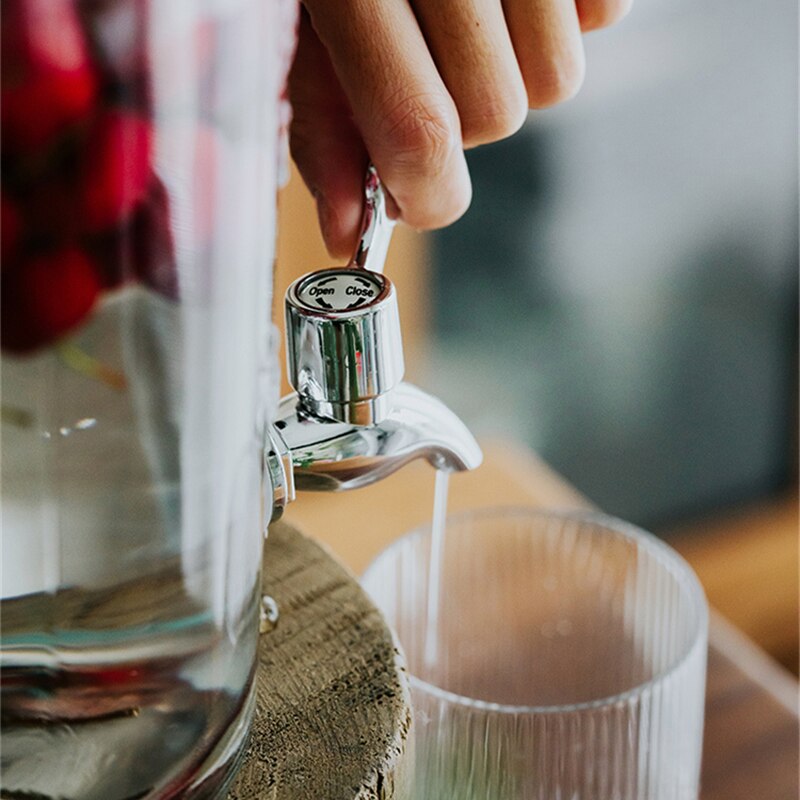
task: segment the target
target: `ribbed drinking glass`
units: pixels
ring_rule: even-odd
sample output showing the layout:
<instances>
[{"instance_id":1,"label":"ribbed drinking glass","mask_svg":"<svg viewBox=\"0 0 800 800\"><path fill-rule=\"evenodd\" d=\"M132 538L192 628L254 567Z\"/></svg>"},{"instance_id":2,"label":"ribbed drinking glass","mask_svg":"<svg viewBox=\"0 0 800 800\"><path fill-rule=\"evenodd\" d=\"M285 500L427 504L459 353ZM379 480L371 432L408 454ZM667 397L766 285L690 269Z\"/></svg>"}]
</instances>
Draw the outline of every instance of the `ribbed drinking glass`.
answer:
<instances>
[{"instance_id":1,"label":"ribbed drinking glass","mask_svg":"<svg viewBox=\"0 0 800 800\"><path fill-rule=\"evenodd\" d=\"M418 529L393 544L374 561L365 574L364 584L395 630L409 663L414 719L412 727L413 797L425 800L697 800L701 752L707 637L707 609L702 589L688 565L662 541L630 525L601 515L543 513L521 509L501 509L450 517L444 530L433 536L430 528Z\"/></svg>"}]
</instances>

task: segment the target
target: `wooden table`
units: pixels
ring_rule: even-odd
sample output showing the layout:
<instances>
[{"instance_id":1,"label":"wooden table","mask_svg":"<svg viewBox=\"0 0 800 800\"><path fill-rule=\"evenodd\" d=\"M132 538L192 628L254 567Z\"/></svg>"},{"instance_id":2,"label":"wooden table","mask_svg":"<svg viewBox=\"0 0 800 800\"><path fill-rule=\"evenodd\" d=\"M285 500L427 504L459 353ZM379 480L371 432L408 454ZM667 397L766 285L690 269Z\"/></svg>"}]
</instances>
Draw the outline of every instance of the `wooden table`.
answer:
<instances>
[{"instance_id":1,"label":"wooden table","mask_svg":"<svg viewBox=\"0 0 800 800\"><path fill-rule=\"evenodd\" d=\"M711 624L702 789L701 800L798 800L798 688L796 680L755 645L715 614ZM353 571L360 573L374 556L397 536L430 520L433 499L433 474L428 464L413 464L380 484L355 492L333 495L301 495L287 513L287 518L328 545ZM451 478L450 511L509 504L555 508L586 508L589 502L529 453L501 443L485 446L486 462L478 471Z\"/></svg>"},{"instance_id":2,"label":"wooden table","mask_svg":"<svg viewBox=\"0 0 800 800\"><path fill-rule=\"evenodd\" d=\"M798 687L794 678L749 640L719 616L713 616L711 625L707 683L705 737L702 774L702 800L798 800Z\"/></svg>"}]
</instances>

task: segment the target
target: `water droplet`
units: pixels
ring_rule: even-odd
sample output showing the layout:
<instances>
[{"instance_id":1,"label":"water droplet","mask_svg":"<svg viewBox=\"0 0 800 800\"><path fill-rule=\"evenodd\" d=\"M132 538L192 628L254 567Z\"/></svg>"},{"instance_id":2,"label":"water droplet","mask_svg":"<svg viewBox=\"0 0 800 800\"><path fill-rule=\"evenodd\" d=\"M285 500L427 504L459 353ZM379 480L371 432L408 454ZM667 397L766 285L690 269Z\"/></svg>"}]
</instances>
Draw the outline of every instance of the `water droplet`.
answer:
<instances>
[{"instance_id":1,"label":"water droplet","mask_svg":"<svg viewBox=\"0 0 800 800\"><path fill-rule=\"evenodd\" d=\"M271 632L276 627L279 619L279 609L275 599L266 594L261 596L260 617L260 622L259 629L261 634Z\"/></svg>"},{"instance_id":2,"label":"water droplet","mask_svg":"<svg viewBox=\"0 0 800 800\"><path fill-rule=\"evenodd\" d=\"M72 429L68 427L59 427L59 432L61 436L65 437L69 436L72 431Z\"/></svg>"},{"instance_id":3,"label":"water droplet","mask_svg":"<svg viewBox=\"0 0 800 800\"><path fill-rule=\"evenodd\" d=\"M84 418L77 421L73 427L77 430L85 430L93 427L97 424L97 420L94 418Z\"/></svg>"}]
</instances>

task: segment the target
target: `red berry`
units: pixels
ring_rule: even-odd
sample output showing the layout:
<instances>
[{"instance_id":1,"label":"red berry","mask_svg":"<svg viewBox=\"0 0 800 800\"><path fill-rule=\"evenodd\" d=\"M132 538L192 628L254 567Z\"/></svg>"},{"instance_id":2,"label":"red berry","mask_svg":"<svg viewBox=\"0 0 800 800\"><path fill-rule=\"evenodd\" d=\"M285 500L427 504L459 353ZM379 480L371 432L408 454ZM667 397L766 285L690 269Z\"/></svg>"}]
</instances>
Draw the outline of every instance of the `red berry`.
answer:
<instances>
[{"instance_id":1,"label":"red berry","mask_svg":"<svg viewBox=\"0 0 800 800\"><path fill-rule=\"evenodd\" d=\"M171 218L168 193L162 182L155 177L145 202L136 212L131 225L131 232L133 263L137 276L142 283L159 293L173 300L178 299L179 293L178 276L171 225Z\"/></svg>"},{"instance_id":2,"label":"red berry","mask_svg":"<svg viewBox=\"0 0 800 800\"><path fill-rule=\"evenodd\" d=\"M133 260L131 256L132 245L129 225L106 231L88 240L87 245L96 266L98 280L103 290L111 290L119 287L134 277L132 273Z\"/></svg>"},{"instance_id":3,"label":"red berry","mask_svg":"<svg viewBox=\"0 0 800 800\"><path fill-rule=\"evenodd\" d=\"M88 137L85 154L86 164L80 179L80 206L85 227L91 231L97 231L118 224L127 218L146 193L151 176L151 163L152 136L150 124L139 115L126 111L109 111L97 119Z\"/></svg>"},{"instance_id":4,"label":"red berry","mask_svg":"<svg viewBox=\"0 0 800 800\"><path fill-rule=\"evenodd\" d=\"M151 105L148 37L151 0L81 0L81 13L92 36L93 54L104 85L104 99L127 106L131 106L144 110Z\"/></svg>"},{"instance_id":5,"label":"red berry","mask_svg":"<svg viewBox=\"0 0 800 800\"><path fill-rule=\"evenodd\" d=\"M145 67L147 56L147 32L150 0L81 0L81 11L91 30L95 46L96 56L101 67L117 80L129 79Z\"/></svg>"},{"instance_id":6,"label":"red berry","mask_svg":"<svg viewBox=\"0 0 800 800\"><path fill-rule=\"evenodd\" d=\"M72 0L2 0L2 127L3 145L23 153L36 152L71 126L87 117L96 100L97 83L82 30Z\"/></svg>"},{"instance_id":7,"label":"red berry","mask_svg":"<svg viewBox=\"0 0 800 800\"><path fill-rule=\"evenodd\" d=\"M76 327L92 310L100 290L99 280L90 258L81 250L75 247L66 247L59 250L33 256L3 272L0 299L2 310L0 326L3 349L19 353L26 352L56 340Z\"/></svg>"},{"instance_id":8,"label":"red berry","mask_svg":"<svg viewBox=\"0 0 800 800\"><path fill-rule=\"evenodd\" d=\"M16 206L4 192L0 197L0 256L3 262L0 266L5 266L5 262L13 257L16 252L21 237L22 221Z\"/></svg>"},{"instance_id":9,"label":"red berry","mask_svg":"<svg viewBox=\"0 0 800 800\"><path fill-rule=\"evenodd\" d=\"M99 276L102 286L106 289L116 288L127 282L138 281L162 295L176 300L178 296L178 281L168 193L162 182L153 176L147 195L135 210L130 219L124 226L109 230L91 238L91 250L99 267Z\"/></svg>"},{"instance_id":10,"label":"red berry","mask_svg":"<svg viewBox=\"0 0 800 800\"><path fill-rule=\"evenodd\" d=\"M128 684L142 681L143 677L143 669L136 667L129 667L126 666L114 669L112 668L107 669L92 671L91 676L92 685L102 685Z\"/></svg>"},{"instance_id":11,"label":"red berry","mask_svg":"<svg viewBox=\"0 0 800 800\"><path fill-rule=\"evenodd\" d=\"M25 193L21 196L20 204L32 238L50 243L76 239L81 231L78 222L78 213L76 208L74 186L69 176L63 176L53 171L42 176L25 187Z\"/></svg>"}]
</instances>

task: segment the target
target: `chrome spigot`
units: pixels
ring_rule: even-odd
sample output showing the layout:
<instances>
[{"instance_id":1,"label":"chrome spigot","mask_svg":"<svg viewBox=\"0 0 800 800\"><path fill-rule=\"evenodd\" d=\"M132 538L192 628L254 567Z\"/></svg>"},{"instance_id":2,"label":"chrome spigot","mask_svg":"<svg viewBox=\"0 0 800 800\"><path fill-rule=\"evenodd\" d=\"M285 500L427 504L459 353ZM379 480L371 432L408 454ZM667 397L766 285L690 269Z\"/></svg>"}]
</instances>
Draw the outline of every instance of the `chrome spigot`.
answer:
<instances>
[{"instance_id":1,"label":"chrome spigot","mask_svg":"<svg viewBox=\"0 0 800 800\"><path fill-rule=\"evenodd\" d=\"M286 296L288 379L296 391L281 400L275 422L270 427L265 454L265 474L271 482L274 521L295 495L295 489L337 491L366 486L389 475L412 460L423 457L439 470L458 471L476 468L482 461L481 449L465 425L442 402L403 380L404 366L396 293L392 282L381 273L394 223L387 217L383 190L374 167L369 167L365 185L365 206L360 238L351 262L345 267L319 270L301 277L288 288Z\"/></svg>"}]
</instances>

